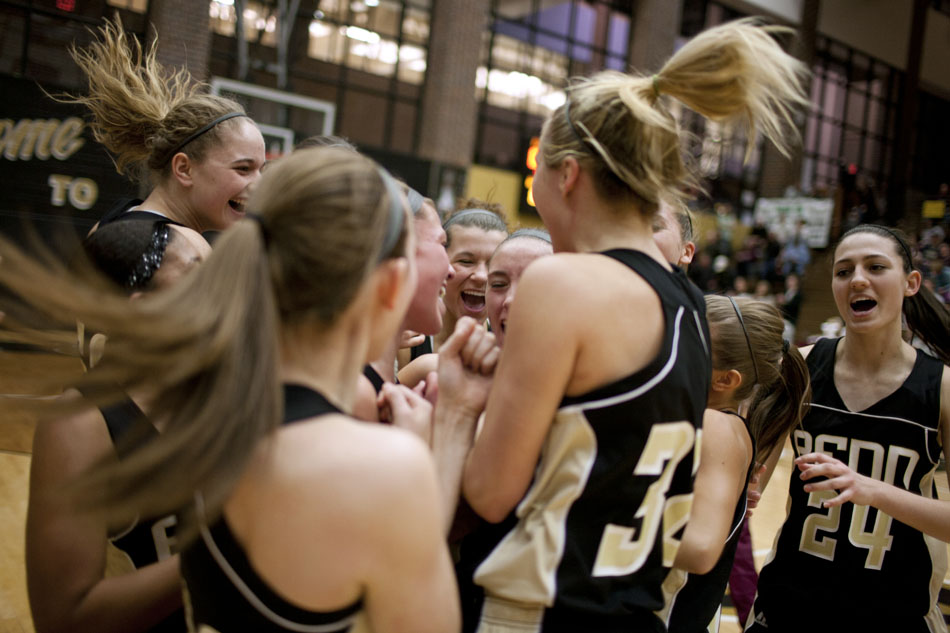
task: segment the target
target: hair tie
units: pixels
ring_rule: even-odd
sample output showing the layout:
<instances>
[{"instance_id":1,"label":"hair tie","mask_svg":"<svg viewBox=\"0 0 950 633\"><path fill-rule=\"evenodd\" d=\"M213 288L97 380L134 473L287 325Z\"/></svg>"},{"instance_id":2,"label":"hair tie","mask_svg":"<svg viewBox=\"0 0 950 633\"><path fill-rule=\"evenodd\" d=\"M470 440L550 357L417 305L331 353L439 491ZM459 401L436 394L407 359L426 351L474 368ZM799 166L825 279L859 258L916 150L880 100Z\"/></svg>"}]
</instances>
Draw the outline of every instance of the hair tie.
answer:
<instances>
[{"instance_id":1,"label":"hair tie","mask_svg":"<svg viewBox=\"0 0 950 633\"><path fill-rule=\"evenodd\" d=\"M173 150L169 153L167 163L181 150L187 145L219 124L227 120L240 116L247 116L246 113L235 111L221 116L213 120L190 135Z\"/></svg>"},{"instance_id":2,"label":"hair tie","mask_svg":"<svg viewBox=\"0 0 950 633\"><path fill-rule=\"evenodd\" d=\"M137 290L144 289L150 282L154 274L161 266L170 236L170 230L167 223L160 221L155 223L149 244L139 258L134 268L126 281L126 286L131 290Z\"/></svg>"},{"instance_id":3,"label":"hair tie","mask_svg":"<svg viewBox=\"0 0 950 633\"><path fill-rule=\"evenodd\" d=\"M782 352L784 356L788 353L790 346L790 341L786 339L783 339Z\"/></svg>"},{"instance_id":4,"label":"hair tie","mask_svg":"<svg viewBox=\"0 0 950 633\"><path fill-rule=\"evenodd\" d=\"M734 298L730 296L731 297L727 297L731 302L737 316L741 328L747 342L748 351L749 351L753 366L755 379L753 386L759 382L759 378L755 356L752 348L751 341L739 308Z\"/></svg>"},{"instance_id":5,"label":"hair tie","mask_svg":"<svg viewBox=\"0 0 950 633\"><path fill-rule=\"evenodd\" d=\"M654 74L652 77L652 85L654 93L657 98L661 96L661 93L658 84L658 74Z\"/></svg>"}]
</instances>

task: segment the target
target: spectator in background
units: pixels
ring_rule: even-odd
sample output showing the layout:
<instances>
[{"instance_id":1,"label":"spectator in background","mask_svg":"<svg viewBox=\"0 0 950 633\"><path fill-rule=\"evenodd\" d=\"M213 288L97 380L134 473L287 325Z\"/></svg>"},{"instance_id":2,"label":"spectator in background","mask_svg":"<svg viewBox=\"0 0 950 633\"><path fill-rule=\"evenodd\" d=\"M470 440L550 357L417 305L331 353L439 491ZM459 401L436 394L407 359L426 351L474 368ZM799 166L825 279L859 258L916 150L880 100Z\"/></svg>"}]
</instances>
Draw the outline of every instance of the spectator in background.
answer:
<instances>
[{"instance_id":1,"label":"spectator in background","mask_svg":"<svg viewBox=\"0 0 950 633\"><path fill-rule=\"evenodd\" d=\"M748 290L748 282L747 278L741 275L737 275L734 279L730 290L725 293L729 296L734 297L748 298L751 299L752 297Z\"/></svg>"},{"instance_id":2,"label":"spectator in background","mask_svg":"<svg viewBox=\"0 0 950 633\"><path fill-rule=\"evenodd\" d=\"M783 275L787 275L794 273L800 276L804 274L806 268L811 258L810 249L803 235L803 223L799 223L794 235L789 239L784 248L782 253L783 267Z\"/></svg>"},{"instance_id":3,"label":"spectator in background","mask_svg":"<svg viewBox=\"0 0 950 633\"><path fill-rule=\"evenodd\" d=\"M743 239L741 247L735 252L736 271L739 276L750 277L757 277L761 276L761 261L763 257L763 245L760 238L755 233L751 233Z\"/></svg>"},{"instance_id":4,"label":"spectator in background","mask_svg":"<svg viewBox=\"0 0 950 633\"><path fill-rule=\"evenodd\" d=\"M763 260L762 271L763 277L774 283L780 279L781 275L777 266L777 262L782 250L782 244L773 231L769 231L766 236L763 251Z\"/></svg>"},{"instance_id":5,"label":"spectator in background","mask_svg":"<svg viewBox=\"0 0 950 633\"><path fill-rule=\"evenodd\" d=\"M933 286L933 291L945 302L950 301L950 269L940 257L933 257L927 261L927 272L926 279L932 282Z\"/></svg>"},{"instance_id":6,"label":"spectator in background","mask_svg":"<svg viewBox=\"0 0 950 633\"><path fill-rule=\"evenodd\" d=\"M777 303L783 315L786 324L785 338L790 341L794 341L802 300L802 296L800 288L800 278L794 274L790 274L785 279L785 292L776 295Z\"/></svg>"},{"instance_id":7,"label":"spectator in background","mask_svg":"<svg viewBox=\"0 0 950 633\"><path fill-rule=\"evenodd\" d=\"M771 283L766 279L759 279L755 284L752 298L770 305L776 305L776 300Z\"/></svg>"},{"instance_id":8,"label":"spectator in background","mask_svg":"<svg viewBox=\"0 0 950 633\"><path fill-rule=\"evenodd\" d=\"M689 278L705 293L711 292L711 284L715 283L715 274L713 270L713 260L708 251L700 251L696 256L688 271Z\"/></svg>"}]
</instances>

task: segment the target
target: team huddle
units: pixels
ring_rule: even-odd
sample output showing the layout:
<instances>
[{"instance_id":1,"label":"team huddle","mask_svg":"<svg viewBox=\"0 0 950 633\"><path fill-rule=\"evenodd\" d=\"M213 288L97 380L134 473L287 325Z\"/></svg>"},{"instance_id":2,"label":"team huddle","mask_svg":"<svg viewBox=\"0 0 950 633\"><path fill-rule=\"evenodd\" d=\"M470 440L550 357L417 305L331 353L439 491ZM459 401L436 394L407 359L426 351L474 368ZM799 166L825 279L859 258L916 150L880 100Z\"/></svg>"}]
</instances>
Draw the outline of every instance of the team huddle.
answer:
<instances>
[{"instance_id":1,"label":"team huddle","mask_svg":"<svg viewBox=\"0 0 950 633\"><path fill-rule=\"evenodd\" d=\"M84 257L39 260L0 238L0 328L43 345L48 331L82 328L79 347L85 368L63 396L46 402L34 442L27 530L27 582L36 631L543 632L716 631L743 521L765 488L788 440L795 452L787 515L759 583L745 631L947 631L936 598L947 570L950 506L934 494L938 463L950 453L950 314L922 285L908 242L898 229L864 224L846 232L833 250L831 288L847 334L800 349L784 339L779 309L751 299L702 294L684 275L693 250L684 200L699 185L681 157L682 134L668 104L675 99L711 120L744 126L785 151L794 137L793 117L809 103L802 82L807 70L773 38L782 29L743 19L705 31L684 45L652 77L605 72L574 82L542 129L533 196L545 229L510 229L493 205L470 200L446 218L424 197L339 138L312 139L265 167L264 138L239 103L206 93L183 72L170 75L115 22L103 26L93 44L72 54L89 80L89 92L74 100L90 108L95 134L123 170L148 174L149 194L104 216L83 242ZM109 542L128 553L136 569L119 577L104 574ZM928 352L905 343L906 329Z\"/></svg>"}]
</instances>

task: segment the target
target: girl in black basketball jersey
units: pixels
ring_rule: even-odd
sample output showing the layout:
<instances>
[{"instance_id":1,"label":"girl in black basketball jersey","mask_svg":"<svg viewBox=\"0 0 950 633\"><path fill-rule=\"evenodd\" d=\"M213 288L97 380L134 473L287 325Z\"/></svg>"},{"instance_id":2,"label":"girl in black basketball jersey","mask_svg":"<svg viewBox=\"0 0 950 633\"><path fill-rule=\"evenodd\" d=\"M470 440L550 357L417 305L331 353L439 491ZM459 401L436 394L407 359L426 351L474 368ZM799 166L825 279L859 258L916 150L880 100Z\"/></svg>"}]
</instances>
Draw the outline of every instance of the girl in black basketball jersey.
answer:
<instances>
[{"instance_id":1,"label":"girl in black basketball jersey","mask_svg":"<svg viewBox=\"0 0 950 633\"><path fill-rule=\"evenodd\" d=\"M117 631L184 632L185 624L182 611L178 557L172 554L169 518L135 521L111 533L104 520L61 499L62 486L107 456L123 456L122 440L130 434L158 432L131 398L117 406L87 409L78 414L39 421L33 440L26 533L26 568L32 617L38 632L90 630L106 632ZM169 288L210 253L210 247L197 232L161 221L129 220L112 222L86 239L84 249L95 266L120 289L136 300L148 293ZM109 540L130 559L136 570L106 577L107 546ZM102 355L101 335L90 338L87 364L95 364ZM80 394L71 392L67 397L76 398Z\"/></svg>"},{"instance_id":2,"label":"girl in black basketball jersey","mask_svg":"<svg viewBox=\"0 0 950 633\"><path fill-rule=\"evenodd\" d=\"M406 431L359 423L340 412L352 406L356 380L363 365L397 334L415 284L412 235L404 198L395 182L371 160L345 150L322 148L294 152L269 168L255 193L254 216L226 230L205 263L168 292L132 302L88 292L62 271L50 271L32 263L12 245L0 240L0 280L4 329L24 319L24 304L68 322L76 316L110 336L106 360L84 378L84 392L109 400L119 380L126 389L151 384L152 417L165 422L163 433L117 464L103 466L74 484L73 494L100 510L111 525L134 517L176 512L189 617L194 630L239 631L346 631L362 616L371 630L443 633L458 628L458 603L443 529L438 484L427 448ZM472 327L449 339L441 350L445 358L454 350L456 363L439 363L445 384L466 381L462 363L481 368L494 345L482 345L483 330ZM480 408L488 389L478 388L469 407Z\"/></svg>"},{"instance_id":3,"label":"girl in black basketball jersey","mask_svg":"<svg viewBox=\"0 0 950 633\"><path fill-rule=\"evenodd\" d=\"M936 599L947 569L946 542L950 541L950 502L937 500L933 482L940 456L950 457L950 371L944 363L950 362L950 314L923 288L907 241L896 229L864 224L847 232L834 251L832 290L839 311L846 324L846 335L839 339L823 339L806 350L813 393L809 411L791 437L796 456L791 483L789 513L777 539L772 558L760 575L759 589L748 631L821 631L862 630L916 632L947 631ZM937 359L914 349L902 339L902 317L911 331L931 346Z\"/></svg>"},{"instance_id":4,"label":"girl in black basketball jersey","mask_svg":"<svg viewBox=\"0 0 950 633\"><path fill-rule=\"evenodd\" d=\"M156 60L157 38L144 50L133 37L132 43L118 20L101 26L96 40L86 48L72 51L72 56L88 79L88 93L82 96L58 98L86 105L92 113L91 125L95 138L113 154L118 172L144 178L151 189L145 200L119 205L99 221L105 223L127 214L160 216L200 232L223 230L243 216L251 188L259 177L265 158L263 137L241 105L227 98L210 94L184 70L169 72Z\"/></svg>"},{"instance_id":5,"label":"girl in black basketball jersey","mask_svg":"<svg viewBox=\"0 0 950 633\"><path fill-rule=\"evenodd\" d=\"M535 261L523 274L507 323L505 344L486 411L485 424L468 459L463 482L464 495L477 514L499 524L489 538L482 530L462 543L461 579L469 584L464 599L466 627L483 631L664 631L664 624L652 613L663 606L661 584L676 555L680 533L689 515L697 433L705 406L710 369L702 306L681 271L674 275L652 239L652 221L661 197L681 198L688 174L680 158L680 134L665 98L676 98L713 119L741 119L784 146L781 126L794 105L806 102L798 78L802 65L782 51L766 29L744 21L712 29L686 44L651 78L607 72L577 83L543 126L533 198L552 239L555 254Z\"/></svg>"},{"instance_id":6,"label":"girl in black basketball jersey","mask_svg":"<svg viewBox=\"0 0 950 633\"><path fill-rule=\"evenodd\" d=\"M803 402L808 398L808 372L803 359L796 348L783 341L784 322L780 313L774 306L755 300L709 295L705 299L712 343L712 381L703 422L702 456L695 483L692 512L677 555L677 563L683 558L698 558L701 574L687 574L678 569L672 571L663 584L667 602L661 615L669 630L679 633L702 633L719 630L719 611L728 580L746 511L746 490L756 454L768 455L801 420Z\"/></svg>"}]
</instances>

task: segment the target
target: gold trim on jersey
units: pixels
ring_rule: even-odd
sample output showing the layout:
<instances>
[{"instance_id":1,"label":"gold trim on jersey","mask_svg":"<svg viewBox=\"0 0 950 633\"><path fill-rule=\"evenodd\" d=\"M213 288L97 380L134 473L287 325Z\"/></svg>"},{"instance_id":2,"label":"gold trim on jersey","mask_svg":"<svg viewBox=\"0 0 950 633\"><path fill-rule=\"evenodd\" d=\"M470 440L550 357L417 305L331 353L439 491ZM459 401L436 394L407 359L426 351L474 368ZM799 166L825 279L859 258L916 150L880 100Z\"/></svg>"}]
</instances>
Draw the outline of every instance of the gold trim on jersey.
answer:
<instances>
[{"instance_id":1,"label":"gold trim on jersey","mask_svg":"<svg viewBox=\"0 0 950 633\"><path fill-rule=\"evenodd\" d=\"M932 577L929 585L931 602L933 607L924 619L932 633L947 633L948 629L939 604L939 594L948 569L947 550L947 544L934 537L922 534L930 554L932 563ZM926 498L933 498L933 491L934 487L933 478L937 468L933 468L922 477L920 483L920 493Z\"/></svg>"},{"instance_id":2,"label":"gold trim on jersey","mask_svg":"<svg viewBox=\"0 0 950 633\"><path fill-rule=\"evenodd\" d=\"M540 462L532 485L516 510L518 522L474 572L474 582L485 589L487 602L490 597L516 603L551 606L555 598L557 570L562 558L567 537L566 522L571 506L584 490L597 455L596 434L581 409L563 409L557 412L542 449Z\"/></svg>"},{"instance_id":3,"label":"gold trim on jersey","mask_svg":"<svg viewBox=\"0 0 950 633\"><path fill-rule=\"evenodd\" d=\"M540 633L544 612L544 606L525 604L486 596L482 610L481 618L476 633Z\"/></svg>"}]
</instances>

